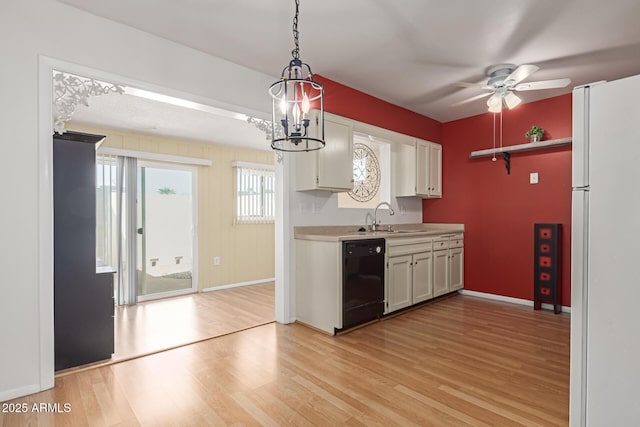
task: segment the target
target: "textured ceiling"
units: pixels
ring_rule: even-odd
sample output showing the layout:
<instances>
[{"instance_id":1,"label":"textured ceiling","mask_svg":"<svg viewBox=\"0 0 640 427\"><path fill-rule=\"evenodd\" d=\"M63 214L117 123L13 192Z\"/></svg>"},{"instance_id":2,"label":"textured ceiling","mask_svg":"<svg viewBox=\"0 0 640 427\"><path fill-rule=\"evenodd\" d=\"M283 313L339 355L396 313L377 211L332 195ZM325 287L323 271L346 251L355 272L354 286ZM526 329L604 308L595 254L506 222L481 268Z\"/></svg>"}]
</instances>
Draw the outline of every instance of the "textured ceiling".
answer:
<instances>
[{"instance_id":1,"label":"textured ceiling","mask_svg":"<svg viewBox=\"0 0 640 427\"><path fill-rule=\"evenodd\" d=\"M521 97L527 102L568 93L574 86L600 80L612 80L640 73L640 2L636 0L617 0L613 2L590 0L326 0L320 1L302 0L300 8L300 34L301 58L312 66L315 73L440 121L445 122L486 112L485 99L453 107L454 102L482 93L481 89L453 87L453 82L484 82L486 68L491 65L505 63L538 65L540 69L525 81L532 81L570 77L573 83L562 89L522 92ZM181 2L150 0L59 0L65 3L104 17L277 77L289 60L293 43L291 31L294 2L289 0L192 0Z\"/></svg>"}]
</instances>

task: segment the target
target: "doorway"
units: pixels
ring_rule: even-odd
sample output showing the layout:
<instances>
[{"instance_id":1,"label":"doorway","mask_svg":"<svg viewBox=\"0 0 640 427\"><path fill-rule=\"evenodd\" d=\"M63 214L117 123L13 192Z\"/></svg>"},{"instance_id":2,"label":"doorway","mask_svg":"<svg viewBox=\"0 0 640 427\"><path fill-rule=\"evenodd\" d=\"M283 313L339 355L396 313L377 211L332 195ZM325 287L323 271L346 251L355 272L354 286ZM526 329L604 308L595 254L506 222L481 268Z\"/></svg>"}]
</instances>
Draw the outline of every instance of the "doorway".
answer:
<instances>
[{"instance_id":1,"label":"doorway","mask_svg":"<svg viewBox=\"0 0 640 427\"><path fill-rule=\"evenodd\" d=\"M197 291L197 281L193 274L198 270L194 267L197 251L195 229L196 225L197 201L195 193L197 169L186 166L138 161L137 174L137 244L137 288L138 302L184 294Z\"/></svg>"},{"instance_id":2,"label":"doorway","mask_svg":"<svg viewBox=\"0 0 640 427\"><path fill-rule=\"evenodd\" d=\"M62 70L96 78L102 81L113 81L150 90L158 90L158 87L153 86L121 76L90 69L54 59L42 57L39 70L40 89L39 94L39 110L41 117L39 125L39 149L41 154L39 179L42 185L39 194L39 223L42 241L39 246L41 279L40 286L42 297L40 307L40 349L39 357L43 384L53 383L53 357L54 351L52 343L53 327L51 322L53 306L51 262L52 258L52 244L53 240L50 208L52 197L50 189L51 183L51 176L49 172L51 168L51 126L50 119L52 112L51 105L52 83L51 74L56 70ZM237 129L224 121L236 121L240 118L244 121L239 113L230 113L224 114L228 105L174 90L166 90L171 96L163 96L171 101L178 97L188 100L188 105L197 107L199 111L213 114L214 122L221 125L222 135L249 141L254 139L244 137L249 133L241 130L229 133L228 129ZM287 318L288 310L283 310L285 299L283 295L283 289L279 289L274 293L279 294L277 298L269 297L272 316L274 304L276 308L276 315L281 319ZM208 278L211 274L213 263L210 256L211 248L206 245L200 248L206 258L207 262L201 263L207 274L202 274L201 280ZM183 150L172 151L166 149L164 154L175 159L183 159L183 153L190 152ZM198 270L194 263L192 267L192 286L197 288L198 278L196 277ZM100 121L96 122L86 121L82 126L102 128L106 125ZM139 148L136 142L133 146L125 144L122 151L135 151ZM240 111L259 117L261 112L244 108ZM224 291L207 293L211 295L216 294L222 295L234 289L225 289ZM98 97L92 100L90 111L96 107ZM198 167L200 173L212 175L207 169ZM173 148L165 146L163 140L160 144L154 143L154 147ZM240 299L250 302L256 300L243 295ZM163 300L143 302L142 305L164 301ZM118 111L127 109L115 106L112 110ZM247 129L256 129L253 125L244 124ZM166 161L155 154L152 159ZM193 260L198 260L197 253L192 253ZM184 295L177 298L189 298L193 295ZM136 238L131 244L137 245L137 234ZM199 231L194 227L194 236ZM197 153L196 157L207 157ZM173 111L172 118L179 111ZM213 121L207 116L207 123ZM154 129L148 125L145 129ZM230 259L223 256L223 261ZM265 140L261 134L260 141ZM211 282L204 281L205 286ZM281 184L277 187L281 192ZM281 285L283 281L275 281ZM270 286L274 288L273 281ZM192 292L187 289L185 293ZM269 293L273 295L273 289ZM204 154L210 150L206 149Z\"/></svg>"},{"instance_id":3,"label":"doorway","mask_svg":"<svg viewBox=\"0 0 640 427\"><path fill-rule=\"evenodd\" d=\"M198 288L197 271L197 168L193 166L169 163L152 162L132 157L98 154L96 166L96 218L96 253L99 264L113 266L117 274L114 287L114 300L117 305L127 305L145 301L196 292Z\"/></svg>"}]
</instances>

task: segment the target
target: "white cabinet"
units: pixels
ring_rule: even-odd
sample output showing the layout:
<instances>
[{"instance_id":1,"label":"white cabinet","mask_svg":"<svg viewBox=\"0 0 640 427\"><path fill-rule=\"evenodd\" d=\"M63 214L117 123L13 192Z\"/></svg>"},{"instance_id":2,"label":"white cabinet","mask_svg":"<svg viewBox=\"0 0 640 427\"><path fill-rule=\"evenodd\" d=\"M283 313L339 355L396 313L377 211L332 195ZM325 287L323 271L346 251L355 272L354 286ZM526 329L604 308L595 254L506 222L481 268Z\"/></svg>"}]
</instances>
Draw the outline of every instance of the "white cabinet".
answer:
<instances>
[{"instance_id":1,"label":"white cabinet","mask_svg":"<svg viewBox=\"0 0 640 427\"><path fill-rule=\"evenodd\" d=\"M329 113L325 113L325 147L317 151L295 153L296 171L296 180L295 185L297 191L318 190L324 190L337 192L346 191L351 191L353 187L353 130L354 126L352 121ZM310 114L312 120L318 120L319 113L314 109Z\"/></svg>"},{"instance_id":2,"label":"white cabinet","mask_svg":"<svg viewBox=\"0 0 640 427\"><path fill-rule=\"evenodd\" d=\"M417 196L424 198L442 198L442 146L432 142L416 139L412 145L402 144L396 144L392 149L392 167L395 191L397 197Z\"/></svg>"},{"instance_id":3,"label":"white cabinet","mask_svg":"<svg viewBox=\"0 0 640 427\"><path fill-rule=\"evenodd\" d=\"M458 248L452 248L449 250L450 270L450 290L453 291L461 289L464 287L464 250L463 246Z\"/></svg>"},{"instance_id":4,"label":"white cabinet","mask_svg":"<svg viewBox=\"0 0 640 427\"><path fill-rule=\"evenodd\" d=\"M433 254L434 265L433 268L433 292L435 297L440 296L449 292L449 264L450 266L448 249L435 250Z\"/></svg>"},{"instance_id":5,"label":"white cabinet","mask_svg":"<svg viewBox=\"0 0 640 427\"><path fill-rule=\"evenodd\" d=\"M433 265L432 258L432 239L423 237L410 237L406 238L398 238L386 239L387 245L386 253L387 257L386 296L385 313L389 313L429 299L433 297L432 278Z\"/></svg>"},{"instance_id":6,"label":"white cabinet","mask_svg":"<svg viewBox=\"0 0 640 427\"><path fill-rule=\"evenodd\" d=\"M433 291L435 297L464 288L464 259L463 234L455 234L453 235L442 235L435 238L433 244L434 248L433 257L434 261L433 266Z\"/></svg>"},{"instance_id":7,"label":"white cabinet","mask_svg":"<svg viewBox=\"0 0 640 427\"><path fill-rule=\"evenodd\" d=\"M413 256L413 304L418 303L433 298L433 278L433 251L419 253Z\"/></svg>"},{"instance_id":8,"label":"white cabinet","mask_svg":"<svg viewBox=\"0 0 640 427\"><path fill-rule=\"evenodd\" d=\"M386 312L392 312L412 305L413 269L413 255L404 255L389 257L388 261L387 296L387 302L385 306Z\"/></svg>"},{"instance_id":9,"label":"white cabinet","mask_svg":"<svg viewBox=\"0 0 640 427\"><path fill-rule=\"evenodd\" d=\"M429 143L429 157L428 168L429 174L428 193L428 197L433 198L442 198L442 145L434 143Z\"/></svg>"}]
</instances>

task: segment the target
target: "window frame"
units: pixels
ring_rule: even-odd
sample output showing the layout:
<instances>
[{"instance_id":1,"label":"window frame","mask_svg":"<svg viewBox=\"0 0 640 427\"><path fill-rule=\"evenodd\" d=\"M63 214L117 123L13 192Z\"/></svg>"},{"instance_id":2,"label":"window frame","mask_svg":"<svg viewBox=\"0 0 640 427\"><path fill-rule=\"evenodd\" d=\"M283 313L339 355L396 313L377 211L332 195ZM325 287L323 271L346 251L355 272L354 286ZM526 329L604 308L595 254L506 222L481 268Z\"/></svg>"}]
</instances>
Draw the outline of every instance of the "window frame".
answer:
<instances>
[{"instance_id":1,"label":"window frame","mask_svg":"<svg viewBox=\"0 0 640 427\"><path fill-rule=\"evenodd\" d=\"M234 214L233 223L238 225L247 224L271 224L275 223L275 169L274 165L235 161L231 163L234 170ZM247 185L253 180L258 182L258 192L252 196L258 196L253 200L248 201L241 199L240 191L248 190ZM249 177L249 181L243 181L243 177ZM272 181L270 186L266 183L269 179Z\"/></svg>"}]
</instances>

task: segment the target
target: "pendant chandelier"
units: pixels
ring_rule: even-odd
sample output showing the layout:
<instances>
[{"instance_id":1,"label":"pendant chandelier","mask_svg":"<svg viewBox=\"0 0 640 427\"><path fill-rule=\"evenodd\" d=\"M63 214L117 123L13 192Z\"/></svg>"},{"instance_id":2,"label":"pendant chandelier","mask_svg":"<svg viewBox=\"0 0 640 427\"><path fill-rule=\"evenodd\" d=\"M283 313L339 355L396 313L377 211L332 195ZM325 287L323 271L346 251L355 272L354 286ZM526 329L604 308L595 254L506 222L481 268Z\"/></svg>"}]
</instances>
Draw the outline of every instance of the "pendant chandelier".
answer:
<instances>
[{"instance_id":1,"label":"pendant chandelier","mask_svg":"<svg viewBox=\"0 0 640 427\"><path fill-rule=\"evenodd\" d=\"M298 23L299 9L299 0L295 0L295 15L293 21L293 35L295 47L292 51L292 61L283 69L280 80L271 85L269 92L272 98L272 131L271 146L274 150L291 152L312 151L325 147L324 132L324 93L323 86L314 80L310 66L300 60Z\"/></svg>"}]
</instances>

